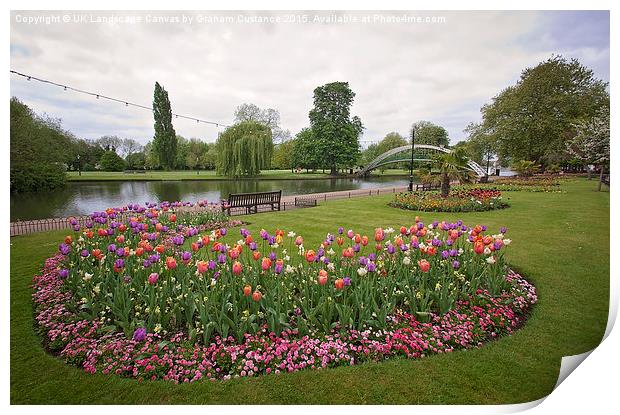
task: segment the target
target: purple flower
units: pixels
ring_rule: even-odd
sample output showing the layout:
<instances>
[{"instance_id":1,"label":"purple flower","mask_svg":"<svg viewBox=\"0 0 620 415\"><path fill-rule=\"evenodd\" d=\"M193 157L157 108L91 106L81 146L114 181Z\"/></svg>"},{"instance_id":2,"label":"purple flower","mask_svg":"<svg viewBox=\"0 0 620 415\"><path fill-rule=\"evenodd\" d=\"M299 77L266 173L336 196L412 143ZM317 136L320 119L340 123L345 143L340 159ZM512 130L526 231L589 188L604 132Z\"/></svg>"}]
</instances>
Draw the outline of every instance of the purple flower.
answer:
<instances>
[{"instance_id":1,"label":"purple flower","mask_svg":"<svg viewBox=\"0 0 620 415\"><path fill-rule=\"evenodd\" d=\"M174 237L173 236L172 240L174 244L178 246L183 245L184 241L184 237L182 235L178 235Z\"/></svg>"},{"instance_id":2,"label":"purple flower","mask_svg":"<svg viewBox=\"0 0 620 415\"><path fill-rule=\"evenodd\" d=\"M133 338L134 341L141 342L145 340L147 332L146 329L141 327L142 328L138 328L134 331Z\"/></svg>"},{"instance_id":3,"label":"purple flower","mask_svg":"<svg viewBox=\"0 0 620 415\"><path fill-rule=\"evenodd\" d=\"M395 252L395 248L394 246L390 244L387 248L387 252L390 254L394 254Z\"/></svg>"},{"instance_id":4,"label":"purple flower","mask_svg":"<svg viewBox=\"0 0 620 415\"><path fill-rule=\"evenodd\" d=\"M117 259L114 264L114 266L118 269L120 269L124 268L125 264L123 259Z\"/></svg>"},{"instance_id":5,"label":"purple flower","mask_svg":"<svg viewBox=\"0 0 620 415\"><path fill-rule=\"evenodd\" d=\"M226 255L221 253L222 254L219 254L217 258L218 262L218 263L222 264L226 263Z\"/></svg>"},{"instance_id":6,"label":"purple flower","mask_svg":"<svg viewBox=\"0 0 620 415\"><path fill-rule=\"evenodd\" d=\"M117 248L115 244L110 244L107 249L108 249L108 252L115 252Z\"/></svg>"},{"instance_id":7,"label":"purple flower","mask_svg":"<svg viewBox=\"0 0 620 415\"><path fill-rule=\"evenodd\" d=\"M283 268L283 264L280 262L276 263L276 264L274 268L274 272L277 274L280 274L282 272Z\"/></svg>"},{"instance_id":8,"label":"purple flower","mask_svg":"<svg viewBox=\"0 0 620 415\"><path fill-rule=\"evenodd\" d=\"M374 262L369 262L366 267L369 273L370 272L374 272L376 270L376 266Z\"/></svg>"},{"instance_id":9,"label":"purple flower","mask_svg":"<svg viewBox=\"0 0 620 415\"><path fill-rule=\"evenodd\" d=\"M447 250L443 250L441 253L441 255L443 259L447 259L449 256L449 252Z\"/></svg>"},{"instance_id":10,"label":"purple flower","mask_svg":"<svg viewBox=\"0 0 620 415\"><path fill-rule=\"evenodd\" d=\"M454 269L458 269L460 266L460 262L458 260L454 260L452 264L452 266Z\"/></svg>"},{"instance_id":11,"label":"purple flower","mask_svg":"<svg viewBox=\"0 0 620 415\"><path fill-rule=\"evenodd\" d=\"M70 246L64 243L61 243L59 246L59 251L64 255L68 255L70 251Z\"/></svg>"},{"instance_id":12,"label":"purple flower","mask_svg":"<svg viewBox=\"0 0 620 415\"><path fill-rule=\"evenodd\" d=\"M344 228L343 227L339 227L338 230L338 234L342 235L344 231Z\"/></svg>"},{"instance_id":13,"label":"purple flower","mask_svg":"<svg viewBox=\"0 0 620 415\"><path fill-rule=\"evenodd\" d=\"M130 284L132 280L132 279L129 275L125 275L123 278L123 279L126 284Z\"/></svg>"},{"instance_id":14,"label":"purple flower","mask_svg":"<svg viewBox=\"0 0 620 415\"><path fill-rule=\"evenodd\" d=\"M502 245L501 241L495 241L493 245L495 250L498 251L501 249Z\"/></svg>"},{"instance_id":15,"label":"purple flower","mask_svg":"<svg viewBox=\"0 0 620 415\"><path fill-rule=\"evenodd\" d=\"M505 227L501 227L500 229L500 233L504 234L507 233L507 228Z\"/></svg>"},{"instance_id":16,"label":"purple flower","mask_svg":"<svg viewBox=\"0 0 620 415\"><path fill-rule=\"evenodd\" d=\"M374 261L376 259L376 255L375 253L371 253L368 255L368 259L371 261Z\"/></svg>"},{"instance_id":17,"label":"purple flower","mask_svg":"<svg viewBox=\"0 0 620 415\"><path fill-rule=\"evenodd\" d=\"M251 242L249 245L250 250L255 251L257 248L257 244L255 242Z\"/></svg>"},{"instance_id":18,"label":"purple flower","mask_svg":"<svg viewBox=\"0 0 620 415\"><path fill-rule=\"evenodd\" d=\"M276 253L272 251L271 253L270 251L269 258L273 261L277 260L276 259Z\"/></svg>"},{"instance_id":19,"label":"purple flower","mask_svg":"<svg viewBox=\"0 0 620 415\"><path fill-rule=\"evenodd\" d=\"M214 270L216 267L216 265L215 261L211 260L209 260L208 265L208 269L210 270Z\"/></svg>"},{"instance_id":20,"label":"purple flower","mask_svg":"<svg viewBox=\"0 0 620 415\"><path fill-rule=\"evenodd\" d=\"M69 275L69 270L67 269L61 269L59 273L59 275L62 279L66 279Z\"/></svg>"},{"instance_id":21,"label":"purple flower","mask_svg":"<svg viewBox=\"0 0 620 415\"><path fill-rule=\"evenodd\" d=\"M227 229L225 228L221 228L220 231L221 235L224 236L227 234Z\"/></svg>"},{"instance_id":22,"label":"purple flower","mask_svg":"<svg viewBox=\"0 0 620 415\"><path fill-rule=\"evenodd\" d=\"M400 247L401 251L404 252L408 250L408 249L407 245L403 244L401 244Z\"/></svg>"},{"instance_id":23,"label":"purple flower","mask_svg":"<svg viewBox=\"0 0 620 415\"><path fill-rule=\"evenodd\" d=\"M144 268L148 268L151 264L151 262L147 259L146 258L143 262L143 266Z\"/></svg>"},{"instance_id":24,"label":"purple flower","mask_svg":"<svg viewBox=\"0 0 620 415\"><path fill-rule=\"evenodd\" d=\"M117 248L116 251L116 255L120 257L124 257L125 256L125 252L124 248Z\"/></svg>"},{"instance_id":25,"label":"purple flower","mask_svg":"<svg viewBox=\"0 0 620 415\"><path fill-rule=\"evenodd\" d=\"M359 243L358 245L357 243L353 245L353 249L356 253L360 252L361 247Z\"/></svg>"},{"instance_id":26,"label":"purple flower","mask_svg":"<svg viewBox=\"0 0 620 415\"><path fill-rule=\"evenodd\" d=\"M81 252L81 256L85 258L89 256L90 254L88 250L87 249L83 249Z\"/></svg>"},{"instance_id":27,"label":"purple flower","mask_svg":"<svg viewBox=\"0 0 620 415\"><path fill-rule=\"evenodd\" d=\"M192 256L190 252L186 251L184 251L181 255L181 259L184 261L188 261L190 260Z\"/></svg>"},{"instance_id":28,"label":"purple flower","mask_svg":"<svg viewBox=\"0 0 620 415\"><path fill-rule=\"evenodd\" d=\"M359 259L359 261L360 265L365 266L368 264L368 259L366 257L362 256Z\"/></svg>"},{"instance_id":29,"label":"purple flower","mask_svg":"<svg viewBox=\"0 0 620 415\"><path fill-rule=\"evenodd\" d=\"M348 277L344 277L343 282L345 286L350 286L351 284L351 279Z\"/></svg>"}]
</instances>

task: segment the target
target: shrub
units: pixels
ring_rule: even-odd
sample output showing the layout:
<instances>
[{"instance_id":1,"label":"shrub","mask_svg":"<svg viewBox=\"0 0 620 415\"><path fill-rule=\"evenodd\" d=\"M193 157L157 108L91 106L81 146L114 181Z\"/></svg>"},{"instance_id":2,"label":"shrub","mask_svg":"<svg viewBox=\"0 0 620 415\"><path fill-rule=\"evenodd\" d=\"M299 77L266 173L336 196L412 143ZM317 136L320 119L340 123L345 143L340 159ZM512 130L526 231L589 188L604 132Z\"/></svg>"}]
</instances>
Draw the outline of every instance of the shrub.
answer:
<instances>
[{"instance_id":1,"label":"shrub","mask_svg":"<svg viewBox=\"0 0 620 415\"><path fill-rule=\"evenodd\" d=\"M101 170L106 171L123 171L125 167L125 162L116 152L112 151L106 151L102 156L100 160L100 166Z\"/></svg>"},{"instance_id":2,"label":"shrub","mask_svg":"<svg viewBox=\"0 0 620 415\"><path fill-rule=\"evenodd\" d=\"M63 187L66 183L66 176L65 169L59 164L32 164L25 166L15 167L11 166L10 175L10 191L19 193L26 192L33 192L47 190L51 190Z\"/></svg>"}]
</instances>

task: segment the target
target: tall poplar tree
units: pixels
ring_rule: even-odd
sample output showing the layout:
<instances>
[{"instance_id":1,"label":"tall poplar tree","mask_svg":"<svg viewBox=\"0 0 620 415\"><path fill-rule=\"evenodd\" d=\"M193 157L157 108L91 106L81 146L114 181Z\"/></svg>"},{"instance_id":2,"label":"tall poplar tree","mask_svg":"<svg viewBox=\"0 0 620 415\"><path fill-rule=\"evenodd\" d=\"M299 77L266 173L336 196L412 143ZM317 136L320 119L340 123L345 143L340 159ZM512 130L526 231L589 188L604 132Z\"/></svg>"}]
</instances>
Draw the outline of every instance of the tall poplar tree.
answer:
<instances>
[{"instance_id":1,"label":"tall poplar tree","mask_svg":"<svg viewBox=\"0 0 620 415\"><path fill-rule=\"evenodd\" d=\"M172 113L167 91L156 81L155 85L153 105L154 123L155 134L153 141L153 147L161 165L164 169L169 170L173 168L175 164L177 149L177 140L175 131L172 122Z\"/></svg>"}]
</instances>

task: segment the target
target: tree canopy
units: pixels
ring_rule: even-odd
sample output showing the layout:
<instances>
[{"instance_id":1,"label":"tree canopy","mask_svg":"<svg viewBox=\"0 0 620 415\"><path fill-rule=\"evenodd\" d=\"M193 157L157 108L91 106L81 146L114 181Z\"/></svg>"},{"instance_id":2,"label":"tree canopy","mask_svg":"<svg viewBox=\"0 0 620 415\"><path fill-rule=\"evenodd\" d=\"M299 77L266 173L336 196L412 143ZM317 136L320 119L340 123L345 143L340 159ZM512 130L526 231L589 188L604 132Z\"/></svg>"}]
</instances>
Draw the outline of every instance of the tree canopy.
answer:
<instances>
[{"instance_id":1,"label":"tree canopy","mask_svg":"<svg viewBox=\"0 0 620 415\"><path fill-rule=\"evenodd\" d=\"M424 144L447 147L449 144L449 140L448 133L446 129L429 121L419 121L413 124L412 129L415 130L415 144Z\"/></svg>"},{"instance_id":2,"label":"tree canopy","mask_svg":"<svg viewBox=\"0 0 620 415\"><path fill-rule=\"evenodd\" d=\"M217 168L218 173L229 177L252 176L259 174L261 169L268 168L271 161L273 149L273 143L271 133L271 129L265 125L256 121L243 121L228 128L221 134L216 143L218 153Z\"/></svg>"},{"instance_id":3,"label":"tree canopy","mask_svg":"<svg viewBox=\"0 0 620 415\"><path fill-rule=\"evenodd\" d=\"M596 78L592 70L585 67L576 59L567 60L560 56L554 56L532 68L525 69L517 83L503 90L481 109L483 120L478 129L492 140L500 158L514 161L523 160L533 161L543 166L567 160L566 142L576 135L576 124L594 118L601 108L609 108L609 96L606 83Z\"/></svg>"},{"instance_id":4,"label":"tree canopy","mask_svg":"<svg viewBox=\"0 0 620 415\"><path fill-rule=\"evenodd\" d=\"M174 168L177 154L177 140L175 131L172 122L172 113L167 91L157 82L155 84L153 105L154 123L155 134L153 140L153 148L158 157L159 163L167 170Z\"/></svg>"},{"instance_id":5,"label":"tree canopy","mask_svg":"<svg viewBox=\"0 0 620 415\"><path fill-rule=\"evenodd\" d=\"M316 141L316 149L322 157L321 164L331 167L331 175L336 175L339 167L351 167L355 165L360 155L359 137L363 129L362 121L356 116L351 117L350 110L355 94L350 88L348 82L334 82L317 87L314 91L314 106L309 115L312 134Z\"/></svg>"}]
</instances>

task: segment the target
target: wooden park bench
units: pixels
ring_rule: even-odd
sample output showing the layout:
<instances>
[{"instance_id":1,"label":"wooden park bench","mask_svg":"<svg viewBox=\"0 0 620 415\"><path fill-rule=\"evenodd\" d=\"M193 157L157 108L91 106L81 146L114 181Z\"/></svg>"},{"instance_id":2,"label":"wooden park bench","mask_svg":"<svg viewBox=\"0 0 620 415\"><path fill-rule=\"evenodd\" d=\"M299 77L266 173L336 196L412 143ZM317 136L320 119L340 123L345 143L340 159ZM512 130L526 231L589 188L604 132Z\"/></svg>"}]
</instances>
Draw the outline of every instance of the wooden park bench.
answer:
<instances>
[{"instance_id":1,"label":"wooden park bench","mask_svg":"<svg viewBox=\"0 0 620 415\"><path fill-rule=\"evenodd\" d=\"M281 195L282 191L281 191L230 194L227 200L222 200L222 210L231 215L231 209L240 208L245 208L246 214L257 213L259 206L270 206L272 211L276 210L280 211L281 207Z\"/></svg>"}]
</instances>

